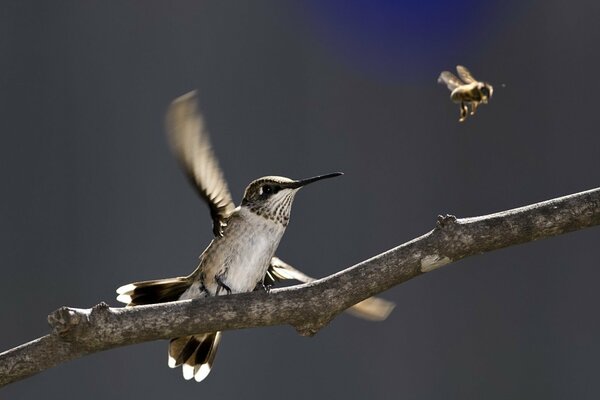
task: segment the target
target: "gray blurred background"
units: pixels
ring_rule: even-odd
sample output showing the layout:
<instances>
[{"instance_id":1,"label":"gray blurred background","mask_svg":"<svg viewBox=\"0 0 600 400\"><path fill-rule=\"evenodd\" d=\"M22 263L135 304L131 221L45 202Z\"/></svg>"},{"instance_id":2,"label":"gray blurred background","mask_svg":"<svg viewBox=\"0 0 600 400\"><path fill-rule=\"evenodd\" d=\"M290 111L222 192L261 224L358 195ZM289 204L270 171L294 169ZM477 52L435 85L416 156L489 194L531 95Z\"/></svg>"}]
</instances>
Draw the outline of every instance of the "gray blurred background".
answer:
<instances>
[{"instance_id":1,"label":"gray blurred background","mask_svg":"<svg viewBox=\"0 0 600 400\"><path fill-rule=\"evenodd\" d=\"M307 188L296 199L291 223L277 255L313 276L325 276L430 231L441 212L474 217L596 187L600 182L599 81L600 4L596 1L434 1L324 2L250 1L29 2L4 0L0 6L0 286L0 351L48 333L46 314L63 305L89 307L103 300L116 307L114 288L132 281L188 274L212 236L208 210L188 184L165 144L163 121L166 105L176 96L197 87L212 139L237 203L249 181L269 173L297 178L341 170L346 176ZM382 295L399 305L387 321L374 324L342 315L313 338L300 337L289 326L226 332L211 376L201 384L183 381L180 370L168 369L165 341L112 350L71 362L2 389L1 398L142 398L265 399L278 398L419 399L596 398L600 397L598 291L600 230L596 228L471 258L410 281ZM466 64L477 78L496 84L494 99L464 124L458 124L458 106L450 103L448 90L435 82L440 70Z\"/></svg>"}]
</instances>

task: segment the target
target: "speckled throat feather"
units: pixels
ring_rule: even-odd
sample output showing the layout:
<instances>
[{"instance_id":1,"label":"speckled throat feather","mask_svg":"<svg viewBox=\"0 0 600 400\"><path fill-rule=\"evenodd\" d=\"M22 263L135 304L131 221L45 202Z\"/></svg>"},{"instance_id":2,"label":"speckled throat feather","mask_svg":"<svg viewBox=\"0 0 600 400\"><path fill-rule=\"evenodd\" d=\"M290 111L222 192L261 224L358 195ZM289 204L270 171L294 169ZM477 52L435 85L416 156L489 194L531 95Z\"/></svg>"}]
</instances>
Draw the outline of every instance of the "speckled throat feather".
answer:
<instances>
[{"instance_id":1,"label":"speckled throat feather","mask_svg":"<svg viewBox=\"0 0 600 400\"><path fill-rule=\"evenodd\" d=\"M280 198L273 199L273 201L266 204L248 204L247 207L251 212L264 218L280 224L285 227L288 225L291 212L291 207L296 191L291 191Z\"/></svg>"}]
</instances>

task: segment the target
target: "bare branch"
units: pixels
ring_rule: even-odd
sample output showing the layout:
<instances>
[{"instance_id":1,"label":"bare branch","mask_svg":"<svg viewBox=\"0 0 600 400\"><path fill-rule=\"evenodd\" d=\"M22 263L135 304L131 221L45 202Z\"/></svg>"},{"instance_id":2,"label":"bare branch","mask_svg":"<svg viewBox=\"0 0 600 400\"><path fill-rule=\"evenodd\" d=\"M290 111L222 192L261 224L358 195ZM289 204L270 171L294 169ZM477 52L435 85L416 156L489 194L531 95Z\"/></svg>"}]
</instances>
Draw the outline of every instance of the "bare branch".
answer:
<instances>
[{"instance_id":1,"label":"bare branch","mask_svg":"<svg viewBox=\"0 0 600 400\"><path fill-rule=\"evenodd\" d=\"M47 318L54 331L50 334L0 354L0 386L23 379L59 364L91 353L143 342L205 332L287 324L292 325L301 335L313 335L338 314L352 305L426 272L469 256L539 239L554 236L600 224L600 188L482 217L458 219L452 216L439 216L435 229L420 237L328 277L303 285L274 290L269 293L257 292L128 308L110 308L104 302L91 309L60 308Z\"/></svg>"}]
</instances>

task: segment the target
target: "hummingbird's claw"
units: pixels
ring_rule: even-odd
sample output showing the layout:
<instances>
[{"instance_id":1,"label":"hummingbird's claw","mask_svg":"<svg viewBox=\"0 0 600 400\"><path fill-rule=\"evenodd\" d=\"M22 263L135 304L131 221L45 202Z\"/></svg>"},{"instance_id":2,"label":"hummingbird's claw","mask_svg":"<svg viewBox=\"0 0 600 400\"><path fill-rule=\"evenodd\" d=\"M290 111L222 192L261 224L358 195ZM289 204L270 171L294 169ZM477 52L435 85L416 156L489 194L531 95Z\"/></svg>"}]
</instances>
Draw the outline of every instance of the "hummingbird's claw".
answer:
<instances>
[{"instance_id":1,"label":"hummingbird's claw","mask_svg":"<svg viewBox=\"0 0 600 400\"><path fill-rule=\"evenodd\" d=\"M266 284L263 279L260 285L267 295L268 294L269 294L271 289L273 285Z\"/></svg>"},{"instance_id":2,"label":"hummingbird's claw","mask_svg":"<svg viewBox=\"0 0 600 400\"><path fill-rule=\"evenodd\" d=\"M218 296L220 292L223 288L226 292L228 296L229 295L233 292L231 290L227 285L222 282L222 275L217 275L215 278L216 284L217 282L218 286L216 293Z\"/></svg>"}]
</instances>

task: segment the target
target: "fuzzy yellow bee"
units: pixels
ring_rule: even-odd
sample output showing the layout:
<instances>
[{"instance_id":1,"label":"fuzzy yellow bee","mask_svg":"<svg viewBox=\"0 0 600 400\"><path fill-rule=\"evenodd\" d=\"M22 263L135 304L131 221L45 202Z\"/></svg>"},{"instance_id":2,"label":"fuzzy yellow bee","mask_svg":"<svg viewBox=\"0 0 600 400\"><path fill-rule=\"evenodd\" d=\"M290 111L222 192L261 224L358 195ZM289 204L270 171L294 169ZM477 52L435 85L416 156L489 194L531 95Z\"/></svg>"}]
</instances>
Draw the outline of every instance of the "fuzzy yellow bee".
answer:
<instances>
[{"instance_id":1,"label":"fuzzy yellow bee","mask_svg":"<svg viewBox=\"0 0 600 400\"><path fill-rule=\"evenodd\" d=\"M459 122L463 122L467 118L468 110L468 103L471 107L470 115L474 115L480 103L487 104L493 93L493 89L492 85L486 82L477 81L472 75L466 67L459 65L456 68L460 79L452 73L448 71L443 71L438 78L438 83L446 85L451 92L450 99L455 103L460 103L460 115Z\"/></svg>"}]
</instances>

